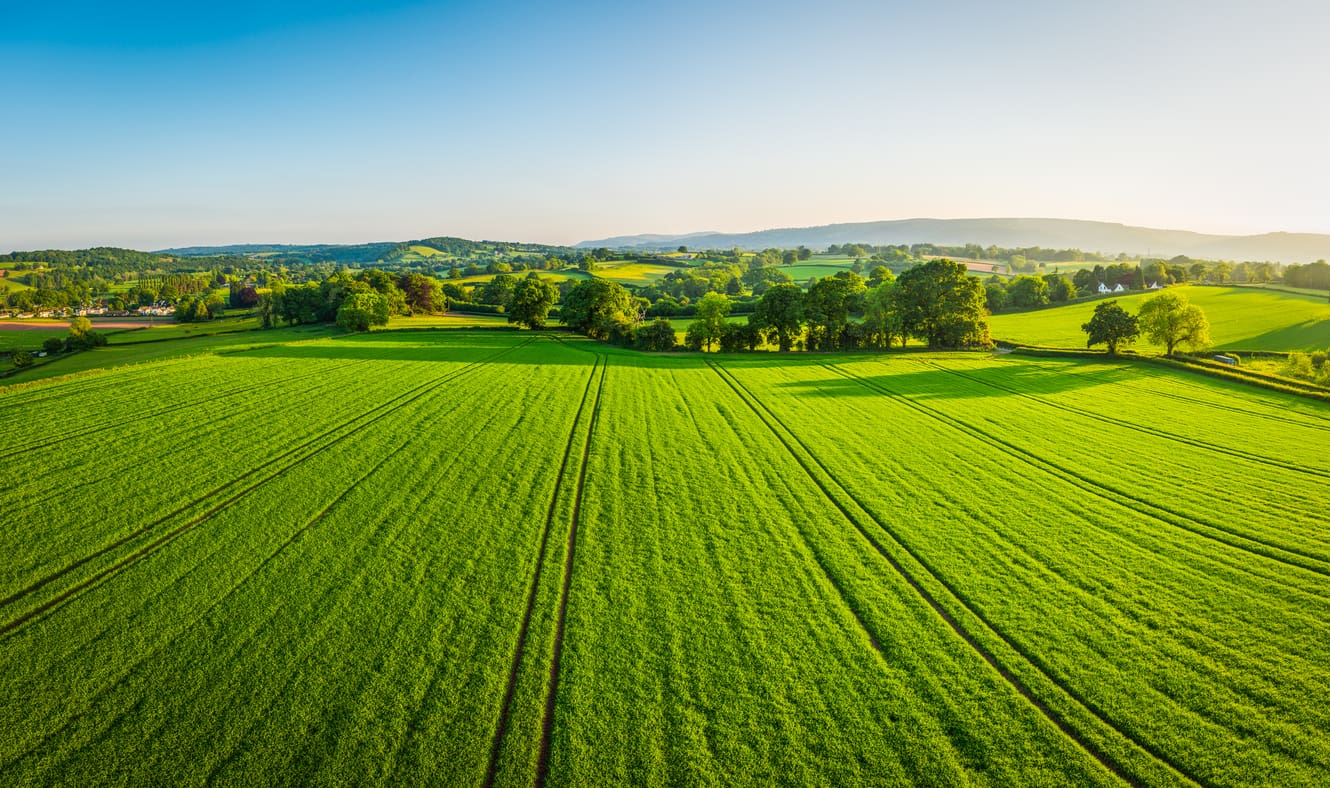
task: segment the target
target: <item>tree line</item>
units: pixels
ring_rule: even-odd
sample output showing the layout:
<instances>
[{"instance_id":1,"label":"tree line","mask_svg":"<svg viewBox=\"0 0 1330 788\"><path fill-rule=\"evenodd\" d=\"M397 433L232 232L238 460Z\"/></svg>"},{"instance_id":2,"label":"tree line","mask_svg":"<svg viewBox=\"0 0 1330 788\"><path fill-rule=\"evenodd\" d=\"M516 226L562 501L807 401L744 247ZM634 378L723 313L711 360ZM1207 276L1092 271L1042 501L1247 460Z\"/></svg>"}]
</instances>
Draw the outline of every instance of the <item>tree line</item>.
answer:
<instances>
[{"instance_id":1,"label":"tree line","mask_svg":"<svg viewBox=\"0 0 1330 788\"><path fill-rule=\"evenodd\" d=\"M886 349L914 338L933 348L991 347L982 284L963 265L946 260L936 260L905 270L898 279L888 272L879 276L871 288L860 275L847 271L812 282L807 291L790 282L773 285L762 294L746 324L729 323L732 300L719 293L707 293L699 300L695 318L685 334L685 347L696 350L754 350L769 343L782 352L872 349ZM598 339L648 350L673 350L676 332L666 317L646 324L645 299L636 298L618 283L600 279L578 282L563 300L559 315L568 328ZM862 315L862 321L851 321L851 315Z\"/></svg>"}]
</instances>

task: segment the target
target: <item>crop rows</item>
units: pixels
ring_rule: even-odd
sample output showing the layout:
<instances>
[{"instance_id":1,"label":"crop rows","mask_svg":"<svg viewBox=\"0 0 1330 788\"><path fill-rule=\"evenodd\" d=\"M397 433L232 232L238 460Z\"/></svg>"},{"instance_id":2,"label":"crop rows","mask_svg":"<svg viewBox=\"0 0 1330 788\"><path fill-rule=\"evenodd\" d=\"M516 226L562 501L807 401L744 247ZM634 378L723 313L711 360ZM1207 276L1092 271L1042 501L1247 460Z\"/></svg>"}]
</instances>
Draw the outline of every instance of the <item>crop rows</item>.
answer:
<instances>
[{"instance_id":1,"label":"crop rows","mask_svg":"<svg viewBox=\"0 0 1330 788\"><path fill-rule=\"evenodd\" d=\"M1141 454L1139 435L1125 428L1114 434L1064 442L1062 453L1046 452L1045 462L1032 461L1049 436L1075 432L1076 420L1038 411L1037 428L1001 430L1024 415L1012 397L980 398L921 379L917 363L893 360L894 370L873 362L835 368L752 372L753 387L880 522L891 523L903 543L991 625L1118 729L1201 782L1251 782L1272 771L1296 782L1313 782L1328 766L1324 732L1329 719L1311 698L1324 697L1328 678L1317 667L1329 655L1316 632L1330 616L1323 577L1274 556L1257 555L1182 528L1098 487L1086 466L1122 468ZM1148 472L1183 489L1186 482L1164 469L1177 452L1172 446L1155 457ZM855 407L854 396L873 398L872 408ZM1127 487L1147 487L1144 470ZM1148 491L1162 498L1169 493L1159 484ZM1161 498L1156 505L1176 508L1178 503Z\"/></svg>"},{"instance_id":2,"label":"crop rows","mask_svg":"<svg viewBox=\"0 0 1330 788\"><path fill-rule=\"evenodd\" d=\"M1314 405L1151 368L957 356L726 358L642 356L575 339L503 334L409 332L315 341L167 362L0 393L0 401L40 426L3 446L11 483L0 493L0 546L13 557L0 570L0 695L0 783L84 781L440 783L482 785L673 783L1323 784L1330 773L1330 640L1330 538L1324 526L1326 411ZM104 441L156 451L87 453L88 441Z\"/></svg>"}]
</instances>

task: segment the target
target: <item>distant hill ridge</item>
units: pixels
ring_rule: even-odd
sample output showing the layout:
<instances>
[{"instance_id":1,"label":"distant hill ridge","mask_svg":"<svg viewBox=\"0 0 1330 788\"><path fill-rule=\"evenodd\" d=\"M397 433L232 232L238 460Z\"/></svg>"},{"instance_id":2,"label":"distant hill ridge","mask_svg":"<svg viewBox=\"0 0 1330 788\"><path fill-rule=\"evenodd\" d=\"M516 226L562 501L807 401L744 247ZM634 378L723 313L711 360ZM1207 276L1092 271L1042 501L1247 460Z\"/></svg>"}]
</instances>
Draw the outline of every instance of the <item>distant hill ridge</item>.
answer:
<instances>
[{"instance_id":1,"label":"distant hill ridge","mask_svg":"<svg viewBox=\"0 0 1330 788\"><path fill-rule=\"evenodd\" d=\"M683 245L698 248L791 248L801 245L817 250L833 244L866 243L877 245L925 243L953 246L975 243L984 246L1015 247L1074 248L1089 252L1170 257L1180 254L1198 258L1244 261L1308 262L1330 258L1330 235L1278 232L1244 236L1206 234L1188 231L1136 227L1116 223L1081 220L1029 218L917 219L833 224L813 227L772 229L746 233L709 233L632 235L580 242L578 248L668 249Z\"/></svg>"}]
</instances>

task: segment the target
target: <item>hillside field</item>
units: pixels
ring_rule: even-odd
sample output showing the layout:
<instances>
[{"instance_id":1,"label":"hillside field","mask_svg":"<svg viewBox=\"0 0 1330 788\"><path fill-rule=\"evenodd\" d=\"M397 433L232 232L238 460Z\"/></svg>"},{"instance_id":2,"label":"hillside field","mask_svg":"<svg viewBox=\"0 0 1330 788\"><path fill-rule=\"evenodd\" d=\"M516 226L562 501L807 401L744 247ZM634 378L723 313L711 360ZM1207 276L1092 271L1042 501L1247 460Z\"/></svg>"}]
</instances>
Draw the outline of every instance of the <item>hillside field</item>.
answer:
<instances>
[{"instance_id":1,"label":"hillside field","mask_svg":"<svg viewBox=\"0 0 1330 788\"><path fill-rule=\"evenodd\" d=\"M1277 351L1322 350L1330 347L1330 304L1324 295L1307 295L1281 290L1267 290L1239 287L1181 286L1169 289L1181 293L1204 310L1210 323L1213 343L1218 348ZM995 339L1036 345L1084 348L1086 337L1080 326L1089 320L1098 300L1024 312L993 315L990 319L991 333ZM1143 301L1155 293L1136 293L1118 298L1119 304L1132 313L1138 312ZM1136 348L1159 351L1163 349L1141 339Z\"/></svg>"},{"instance_id":2,"label":"hillside field","mask_svg":"<svg viewBox=\"0 0 1330 788\"><path fill-rule=\"evenodd\" d=\"M6 473L0 509L0 784L102 783L803 784L1324 785L1330 778L1330 540L1325 513L1330 407L1154 367L968 354L647 356L564 335L503 331L388 331L332 336L287 329L263 344L234 344L134 366L0 388L0 408L18 418L0 445Z\"/></svg>"}]
</instances>

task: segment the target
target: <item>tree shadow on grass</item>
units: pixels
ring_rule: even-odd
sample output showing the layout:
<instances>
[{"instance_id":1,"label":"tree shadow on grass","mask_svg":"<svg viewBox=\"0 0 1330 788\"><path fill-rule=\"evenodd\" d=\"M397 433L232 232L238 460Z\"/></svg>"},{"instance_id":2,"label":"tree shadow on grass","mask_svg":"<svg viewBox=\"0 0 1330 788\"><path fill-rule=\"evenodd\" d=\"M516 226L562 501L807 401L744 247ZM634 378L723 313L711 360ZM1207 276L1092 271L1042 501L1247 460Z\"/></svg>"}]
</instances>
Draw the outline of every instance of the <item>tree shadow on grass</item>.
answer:
<instances>
[{"instance_id":1,"label":"tree shadow on grass","mask_svg":"<svg viewBox=\"0 0 1330 788\"><path fill-rule=\"evenodd\" d=\"M1254 336L1225 342L1225 346L1236 349L1282 351L1302 351L1325 350L1330 348L1330 319L1324 320L1309 320L1283 327Z\"/></svg>"},{"instance_id":2,"label":"tree shadow on grass","mask_svg":"<svg viewBox=\"0 0 1330 788\"><path fill-rule=\"evenodd\" d=\"M913 363L916 359L938 361L946 366L948 357L967 361L987 359L986 354L962 353L952 356L919 350L876 353L649 353L621 348L567 333L520 331L469 331L455 330L389 331L345 335L315 341L273 345L235 351L229 355L242 357L468 364L492 359L497 366L558 365L590 368L601 357L615 367L669 370L705 369L709 361L732 371L742 380L763 369L808 370L807 379L777 383L777 387L812 396L882 396L882 392L824 369L823 364L838 367L896 393L911 397L968 398L1008 396L1012 394L944 371ZM989 366L955 365L959 372L1029 393L1053 393L1104 384L1097 372L1078 371L1085 363L1041 360L1035 362L1009 361ZM1120 368L1107 366L1104 376Z\"/></svg>"},{"instance_id":3,"label":"tree shadow on grass","mask_svg":"<svg viewBox=\"0 0 1330 788\"><path fill-rule=\"evenodd\" d=\"M1096 387L1120 378L1108 374L1116 369L1088 372L1073 371L1044 363L1016 363L995 366L949 370L915 364L850 364L843 371L855 377L849 378L828 370L810 379L777 383L775 388L808 397L832 397L855 396L879 397L894 395L916 400L955 400L1004 398L1026 394L1041 395L1061 393Z\"/></svg>"}]
</instances>

